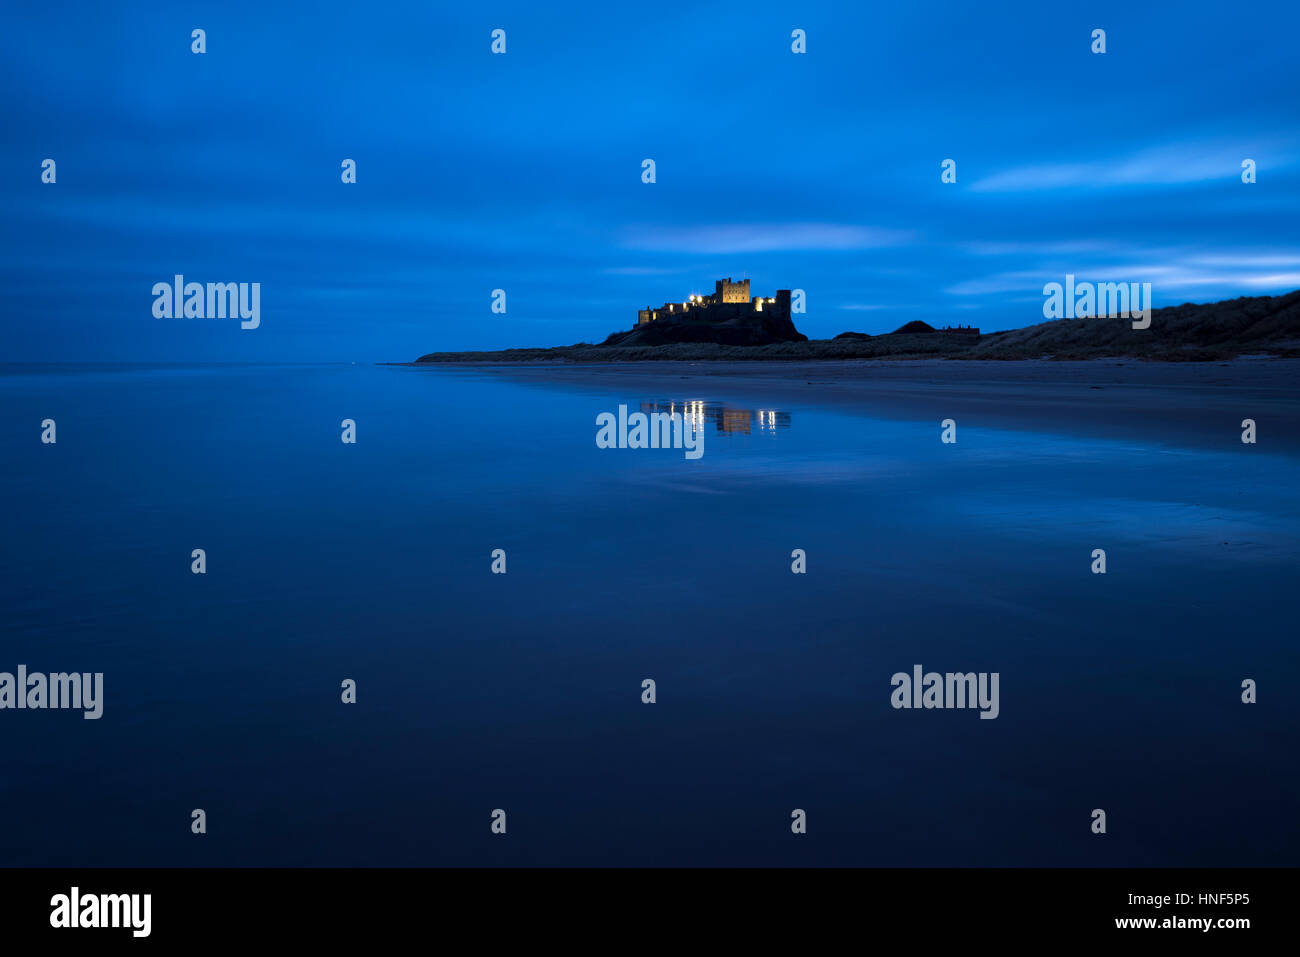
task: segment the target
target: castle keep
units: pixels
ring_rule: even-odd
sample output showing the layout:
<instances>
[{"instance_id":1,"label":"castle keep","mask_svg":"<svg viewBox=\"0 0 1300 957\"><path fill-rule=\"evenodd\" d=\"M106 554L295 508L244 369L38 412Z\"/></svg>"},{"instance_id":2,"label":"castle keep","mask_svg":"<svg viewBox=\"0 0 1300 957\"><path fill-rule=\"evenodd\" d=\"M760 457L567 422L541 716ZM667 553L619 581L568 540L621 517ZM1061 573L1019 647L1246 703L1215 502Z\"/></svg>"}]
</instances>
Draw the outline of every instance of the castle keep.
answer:
<instances>
[{"instance_id":1,"label":"castle keep","mask_svg":"<svg viewBox=\"0 0 1300 957\"><path fill-rule=\"evenodd\" d=\"M715 294L709 296L693 295L683 302L669 302L658 308L647 307L638 311L638 326L661 319L687 317L707 321L722 321L756 313L771 313L775 317L790 319L791 290L777 290L775 298L750 297L750 280L734 281L729 277L715 281Z\"/></svg>"}]
</instances>

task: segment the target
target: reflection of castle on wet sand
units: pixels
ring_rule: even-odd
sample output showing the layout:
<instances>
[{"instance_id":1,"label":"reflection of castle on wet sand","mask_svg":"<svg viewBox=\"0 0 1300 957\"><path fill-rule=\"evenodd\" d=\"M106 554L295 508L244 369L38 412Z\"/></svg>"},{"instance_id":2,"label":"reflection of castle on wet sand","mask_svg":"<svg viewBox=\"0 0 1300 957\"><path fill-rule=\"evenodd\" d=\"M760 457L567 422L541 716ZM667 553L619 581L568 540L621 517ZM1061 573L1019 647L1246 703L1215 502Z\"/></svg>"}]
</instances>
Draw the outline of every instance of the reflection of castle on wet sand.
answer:
<instances>
[{"instance_id":1,"label":"reflection of castle on wet sand","mask_svg":"<svg viewBox=\"0 0 1300 957\"><path fill-rule=\"evenodd\" d=\"M718 432L748 434L752 431L769 432L790 427L790 413L768 409L752 410L733 407L722 404L695 400L682 402L669 401L659 402L642 402L640 408L643 413L661 412L683 414L686 423L696 430L703 428L706 423L712 422Z\"/></svg>"}]
</instances>

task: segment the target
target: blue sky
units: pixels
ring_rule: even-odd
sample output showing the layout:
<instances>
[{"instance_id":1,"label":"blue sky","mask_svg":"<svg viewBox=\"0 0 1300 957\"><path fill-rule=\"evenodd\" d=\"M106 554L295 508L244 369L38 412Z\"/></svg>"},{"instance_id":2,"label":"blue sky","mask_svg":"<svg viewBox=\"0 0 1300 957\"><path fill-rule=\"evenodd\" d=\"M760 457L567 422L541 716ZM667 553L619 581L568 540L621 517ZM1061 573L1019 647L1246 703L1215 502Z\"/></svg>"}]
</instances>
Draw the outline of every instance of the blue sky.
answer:
<instances>
[{"instance_id":1,"label":"blue sky","mask_svg":"<svg viewBox=\"0 0 1300 957\"><path fill-rule=\"evenodd\" d=\"M760 2L667 4L223 3L7 4L0 18L2 300L8 360L404 361L431 350L593 342L633 323L637 307L711 289L715 277L749 275L756 292L803 287L809 310L797 323L809 337L888 331L913 318L1008 329L1041 321L1042 285L1072 272L1082 279L1152 282L1155 306L1300 289L1300 9L1293 3L816 4ZM235 321L154 319L151 286L178 273L190 280L261 282L262 326L246 332ZM507 54L490 54L491 30L507 30ZM1258 161L1258 183L1240 183L1242 159ZM342 159L358 161L357 184L340 183ZM956 159L958 183L940 183L940 162ZM190 31L207 30L207 53L190 53ZM492 289L507 290L507 314L490 312ZM1107 53L1090 53L1092 29L1107 30ZM792 29L806 30L808 53L790 53ZM41 160L57 160L57 183L41 184ZM657 183L641 183L641 160L656 160Z\"/></svg>"}]
</instances>

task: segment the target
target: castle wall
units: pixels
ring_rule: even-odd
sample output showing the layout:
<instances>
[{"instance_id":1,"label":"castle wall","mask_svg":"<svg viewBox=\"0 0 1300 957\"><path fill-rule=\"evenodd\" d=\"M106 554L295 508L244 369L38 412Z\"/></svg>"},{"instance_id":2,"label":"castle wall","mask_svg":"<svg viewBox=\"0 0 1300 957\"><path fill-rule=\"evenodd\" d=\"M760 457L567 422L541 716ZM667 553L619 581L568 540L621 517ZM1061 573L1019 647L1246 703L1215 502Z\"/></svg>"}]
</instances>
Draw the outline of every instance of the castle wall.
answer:
<instances>
[{"instance_id":1,"label":"castle wall","mask_svg":"<svg viewBox=\"0 0 1300 957\"><path fill-rule=\"evenodd\" d=\"M729 278L716 281L714 295L702 297L691 303L666 303L657 309L649 307L638 311L637 325L661 319L685 316L708 321L725 321L745 313L757 312L770 313L776 316L788 318L790 314L790 290L778 290L774 302L768 302L760 297L750 297L750 279L734 282Z\"/></svg>"},{"instance_id":2,"label":"castle wall","mask_svg":"<svg viewBox=\"0 0 1300 957\"><path fill-rule=\"evenodd\" d=\"M720 301L724 303L747 303L751 302L750 291L750 280L746 279L738 282L733 282L729 279L724 282L718 282Z\"/></svg>"}]
</instances>

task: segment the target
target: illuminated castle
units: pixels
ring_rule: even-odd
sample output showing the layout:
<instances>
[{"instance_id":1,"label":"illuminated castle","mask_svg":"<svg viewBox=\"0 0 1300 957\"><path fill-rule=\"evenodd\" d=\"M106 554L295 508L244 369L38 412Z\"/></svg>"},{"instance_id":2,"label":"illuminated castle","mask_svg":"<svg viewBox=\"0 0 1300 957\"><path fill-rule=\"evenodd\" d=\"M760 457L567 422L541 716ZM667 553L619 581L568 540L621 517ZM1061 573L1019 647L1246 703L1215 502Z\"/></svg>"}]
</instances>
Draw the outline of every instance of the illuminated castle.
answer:
<instances>
[{"instance_id":1,"label":"illuminated castle","mask_svg":"<svg viewBox=\"0 0 1300 957\"><path fill-rule=\"evenodd\" d=\"M687 317L707 321L723 321L745 314L767 312L786 319L790 316L791 290L777 290L775 298L750 297L750 279L734 282L729 278L715 281L715 294L710 296L690 295L686 301L666 303L660 308L647 307L638 311L637 326L663 319Z\"/></svg>"}]
</instances>

